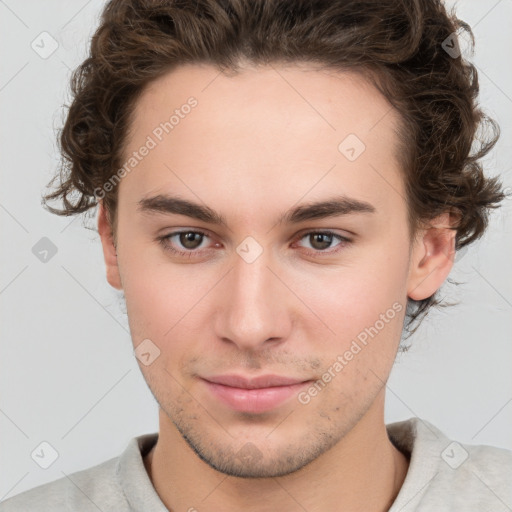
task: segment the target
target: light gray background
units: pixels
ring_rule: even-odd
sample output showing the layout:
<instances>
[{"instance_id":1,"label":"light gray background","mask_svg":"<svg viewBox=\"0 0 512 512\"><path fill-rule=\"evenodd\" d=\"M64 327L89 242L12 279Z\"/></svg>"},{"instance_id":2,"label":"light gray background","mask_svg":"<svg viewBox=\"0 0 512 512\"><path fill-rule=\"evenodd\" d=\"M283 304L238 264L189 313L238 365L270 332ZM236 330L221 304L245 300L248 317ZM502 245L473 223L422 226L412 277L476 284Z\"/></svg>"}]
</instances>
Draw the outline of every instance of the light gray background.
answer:
<instances>
[{"instance_id":1,"label":"light gray background","mask_svg":"<svg viewBox=\"0 0 512 512\"><path fill-rule=\"evenodd\" d=\"M118 455L133 436L158 430L157 406L142 377L132 351L127 322L119 303L120 294L106 283L100 242L96 232L84 228L82 218L61 218L44 211L39 200L59 161L54 134L63 120L62 105L69 101L68 84L71 71L85 58L88 41L97 25L103 1L27 1L0 0L0 29L2 61L0 72L1 132L1 161L0 216L2 241L0 287L1 314L0 403L1 460L0 469L0 500ZM493 445L512 449L512 390L511 375L512 343L511 200L507 200L500 211L492 214L490 232L459 261L450 277L467 283L458 287L445 285L443 289L448 299L461 301L460 305L430 315L413 340L410 352L399 356L388 384L386 423L417 416L432 422L452 438L464 443ZM473 26L476 38L475 62L480 74L481 104L502 126L502 138L486 162L488 174L501 174L507 187L512 187L512 69L510 65L512 0L459 0L458 15ZM30 456L42 441L48 441L60 455L48 469L41 469ZM54 54L43 60L30 45L45 30L60 44ZM44 236L57 246L58 253L45 264L35 257L31 248ZM95 226L95 215L87 222Z\"/></svg>"}]
</instances>

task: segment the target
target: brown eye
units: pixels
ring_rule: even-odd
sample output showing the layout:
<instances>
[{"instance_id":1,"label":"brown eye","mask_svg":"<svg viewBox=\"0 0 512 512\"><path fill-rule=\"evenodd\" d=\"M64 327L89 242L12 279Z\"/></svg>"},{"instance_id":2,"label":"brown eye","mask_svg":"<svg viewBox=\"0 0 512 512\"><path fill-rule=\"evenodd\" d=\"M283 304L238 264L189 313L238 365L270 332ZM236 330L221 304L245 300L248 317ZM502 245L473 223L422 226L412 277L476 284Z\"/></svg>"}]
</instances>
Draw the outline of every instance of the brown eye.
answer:
<instances>
[{"instance_id":1,"label":"brown eye","mask_svg":"<svg viewBox=\"0 0 512 512\"><path fill-rule=\"evenodd\" d=\"M325 255L333 254L341 250L352 241L345 237L330 231L311 231L300 237L299 241L305 240L308 244L304 247L310 250L309 252L320 254L325 253ZM334 244L335 240L339 243Z\"/></svg>"},{"instance_id":2,"label":"brown eye","mask_svg":"<svg viewBox=\"0 0 512 512\"><path fill-rule=\"evenodd\" d=\"M203 237L202 233L192 232L183 232L179 234L179 241L183 248L190 249L190 250L197 249L201 244Z\"/></svg>"},{"instance_id":3,"label":"brown eye","mask_svg":"<svg viewBox=\"0 0 512 512\"><path fill-rule=\"evenodd\" d=\"M329 248L331 244L333 239L333 235L322 233L316 233L308 235L312 248L319 250L324 250Z\"/></svg>"},{"instance_id":4,"label":"brown eye","mask_svg":"<svg viewBox=\"0 0 512 512\"><path fill-rule=\"evenodd\" d=\"M203 242L211 237L200 231L181 231L179 232L175 232L162 236L157 239L164 249L165 250L177 255L191 257L195 256L202 252L205 247Z\"/></svg>"}]
</instances>

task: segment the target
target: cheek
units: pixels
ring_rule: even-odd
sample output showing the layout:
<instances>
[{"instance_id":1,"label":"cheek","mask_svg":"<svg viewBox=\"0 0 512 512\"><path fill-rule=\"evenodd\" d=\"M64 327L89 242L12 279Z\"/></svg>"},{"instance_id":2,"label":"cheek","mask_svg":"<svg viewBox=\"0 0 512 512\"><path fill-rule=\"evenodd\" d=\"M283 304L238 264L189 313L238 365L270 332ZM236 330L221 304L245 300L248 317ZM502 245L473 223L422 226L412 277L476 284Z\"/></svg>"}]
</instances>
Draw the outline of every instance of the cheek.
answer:
<instances>
[{"instance_id":1,"label":"cheek","mask_svg":"<svg viewBox=\"0 0 512 512\"><path fill-rule=\"evenodd\" d=\"M305 277L300 288L307 291L307 303L336 333L339 338L346 339L356 336L360 331L375 324L383 314L396 325L397 313L405 309L406 293L407 261L403 253L380 251L377 246L369 259L365 256L356 262L334 269L332 273L310 279Z\"/></svg>"},{"instance_id":2,"label":"cheek","mask_svg":"<svg viewBox=\"0 0 512 512\"><path fill-rule=\"evenodd\" d=\"M388 269L388 273L382 276L375 265L373 273L368 269L364 273L348 272L345 278L330 281L330 292L322 295L318 287L313 295L316 299L313 307L317 310L324 321L335 333L320 339L312 331L308 338L315 352L322 361L322 372L319 385L304 397L307 400L316 395L324 397L317 401L315 407L323 408L327 418L335 409L349 416L363 404L369 405L386 380L393 365L401 337L405 312L405 304L401 293L400 276L403 272Z\"/></svg>"},{"instance_id":3,"label":"cheek","mask_svg":"<svg viewBox=\"0 0 512 512\"><path fill-rule=\"evenodd\" d=\"M143 339L148 338L153 340L160 345L165 333L169 331L179 319L179 313L183 314L180 304L188 303L187 295L191 294L190 290L179 281L177 271L171 272L169 266L162 264L144 252L144 247L137 251L137 243L129 247L124 246L118 253L119 266L121 271L128 318L133 341L135 345Z\"/></svg>"},{"instance_id":4,"label":"cheek","mask_svg":"<svg viewBox=\"0 0 512 512\"><path fill-rule=\"evenodd\" d=\"M180 367L193 356L193 351L199 340L206 340L206 333L201 331L201 326L208 325L205 321L208 317L207 309L216 293L210 293L218 279L217 271L194 269L194 265L177 265L167 261L162 261L162 255L154 248L150 251L136 250L135 243L133 247L120 253L120 266L122 270L127 314L133 344L136 348L143 340L149 339L157 346L160 352L155 366L141 368L149 373L167 368ZM167 379L169 375L156 373L151 377L157 381L162 378Z\"/></svg>"}]
</instances>

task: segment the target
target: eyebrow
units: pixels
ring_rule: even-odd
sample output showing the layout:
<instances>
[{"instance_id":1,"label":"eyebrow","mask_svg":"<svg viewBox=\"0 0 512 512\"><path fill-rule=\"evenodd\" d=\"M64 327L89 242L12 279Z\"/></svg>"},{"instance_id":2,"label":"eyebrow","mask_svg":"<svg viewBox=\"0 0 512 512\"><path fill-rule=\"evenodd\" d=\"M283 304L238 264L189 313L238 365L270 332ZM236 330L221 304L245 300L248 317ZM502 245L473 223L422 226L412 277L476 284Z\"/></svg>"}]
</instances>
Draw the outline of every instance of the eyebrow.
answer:
<instances>
[{"instance_id":1,"label":"eyebrow","mask_svg":"<svg viewBox=\"0 0 512 512\"><path fill-rule=\"evenodd\" d=\"M277 223L281 224L286 223L295 224L309 220L319 219L359 213L376 213L376 208L367 202L341 195L320 201L303 204L290 209L279 217ZM160 194L155 196L141 199L137 204L137 210L146 214L175 214L187 216L210 224L227 226L227 222L224 216L205 205L197 203L182 198Z\"/></svg>"}]
</instances>

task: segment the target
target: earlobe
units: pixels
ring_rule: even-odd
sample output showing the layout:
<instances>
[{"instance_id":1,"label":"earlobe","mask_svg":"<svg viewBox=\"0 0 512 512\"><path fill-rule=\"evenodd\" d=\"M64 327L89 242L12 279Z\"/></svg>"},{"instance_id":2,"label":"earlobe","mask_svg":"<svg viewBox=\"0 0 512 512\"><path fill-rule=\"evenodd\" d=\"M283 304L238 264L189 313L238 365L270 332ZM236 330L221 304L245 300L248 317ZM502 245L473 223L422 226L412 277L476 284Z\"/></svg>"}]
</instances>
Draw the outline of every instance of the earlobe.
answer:
<instances>
[{"instance_id":1,"label":"earlobe","mask_svg":"<svg viewBox=\"0 0 512 512\"><path fill-rule=\"evenodd\" d=\"M101 240L106 268L106 274L107 280L111 286L119 290L122 290L122 285L119 271L117 253L113 238L112 230L103 201L99 201L98 218L98 230Z\"/></svg>"},{"instance_id":2,"label":"earlobe","mask_svg":"<svg viewBox=\"0 0 512 512\"><path fill-rule=\"evenodd\" d=\"M453 219L448 212L432 220L428 227L423 230L415 242L412 250L408 282L408 298L415 300L422 300L431 296L440 288L452 269L455 255L455 238L456 232L453 228Z\"/></svg>"}]
</instances>

